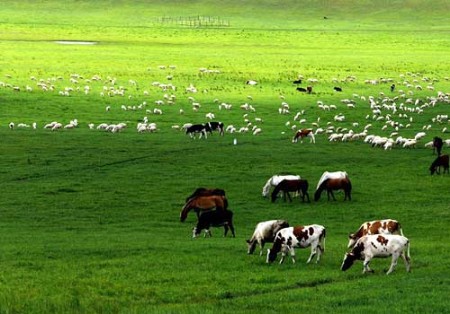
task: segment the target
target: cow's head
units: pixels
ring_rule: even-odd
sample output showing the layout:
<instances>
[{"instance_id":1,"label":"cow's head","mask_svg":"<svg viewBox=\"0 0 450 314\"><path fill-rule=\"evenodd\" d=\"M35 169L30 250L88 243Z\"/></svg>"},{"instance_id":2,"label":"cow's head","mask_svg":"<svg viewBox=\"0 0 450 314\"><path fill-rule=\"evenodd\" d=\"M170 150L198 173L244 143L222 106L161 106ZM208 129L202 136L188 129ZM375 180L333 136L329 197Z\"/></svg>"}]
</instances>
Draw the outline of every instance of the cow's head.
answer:
<instances>
[{"instance_id":1,"label":"cow's head","mask_svg":"<svg viewBox=\"0 0 450 314\"><path fill-rule=\"evenodd\" d=\"M200 234L201 230L200 230L196 227L193 228L192 236L193 238L197 238Z\"/></svg>"},{"instance_id":2,"label":"cow's head","mask_svg":"<svg viewBox=\"0 0 450 314\"><path fill-rule=\"evenodd\" d=\"M344 256L343 262L341 266L341 270L344 271L345 271L351 267L356 259L357 259L354 254L350 252L351 253L346 253Z\"/></svg>"}]
</instances>

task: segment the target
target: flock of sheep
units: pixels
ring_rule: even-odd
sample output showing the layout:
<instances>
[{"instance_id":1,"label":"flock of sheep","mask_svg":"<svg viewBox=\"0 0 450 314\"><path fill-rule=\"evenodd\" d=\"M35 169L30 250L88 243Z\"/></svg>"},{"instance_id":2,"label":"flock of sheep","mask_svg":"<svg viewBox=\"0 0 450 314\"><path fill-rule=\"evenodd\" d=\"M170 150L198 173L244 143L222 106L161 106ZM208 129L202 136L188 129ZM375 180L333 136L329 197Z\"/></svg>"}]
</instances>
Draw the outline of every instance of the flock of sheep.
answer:
<instances>
[{"instance_id":1,"label":"flock of sheep","mask_svg":"<svg viewBox=\"0 0 450 314\"><path fill-rule=\"evenodd\" d=\"M303 109L311 99L301 99L300 104L290 105L283 94L279 96L280 103L276 113L289 119L278 128L282 134L304 128L313 129L315 135L324 134L330 142L341 142L361 140L375 147L381 147L387 150L396 147L409 148L419 146L431 147L430 142L420 143L429 132L447 134L447 127L450 121L446 109L450 102L450 92L435 91L434 85L437 80L411 73L401 74L397 81L390 79L366 79L363 84L378 85L384 91L375 96L365 96L353 93L351 97L341 99L335 103L328 103L322 100L316 100L316 117L308 110ZM90 121L82 124L94 129L115 133L120 133L134 124L135 130L140 133L158 131L158 116L165 114L166 108L178 106L178 117L173 117L172 130L185 130L192 121L188 123L176 123L176 120L186 120L183 116L188 109L199 116L195 119L203 121L219 120L228 121L226 111L235 110L242 111L242 120L238 124L226 123L225 133L247 133L259 135L264 133L264 117L258 115L258 104L253 101L253 96L247 95L243 101L237 105L216 98L205 103L196 99L197 94L202 98L208 95L209 89L201 90L191 83L182 88L171 83L176 80L176 66L158 66L159 71L170 71L166 76L166 84L157 81L145 84L130 79L127 84L119 85L119 79L110 77L102 78L99 74L87 79L78 74L71 74L68 80L60 76L46 79L30 78L30 83L24 86L17 86L7 82L0 82L0 89L17 93L52 93L66 97L74 95L90 95L99 89L98 96L105 98L122 98L126 104L119 105L106 104L104 118L111 110L119 110L136 112L136 122L125 121L118 123L99 122L96 124ZM65 122L57 121L45 123L43 128L54 131L66 129L75 129L81 126L77 119ZM436 115L425 124L418 125L419 116L429 109L435 112L437 107L443 112ZM38 129L37 122L29 123L9 121L9 129L22 128ZM365 117L354 121L341 112L345 110L353 116L352 110L365 111ZM353 75L342 80L332 79L333 84L354 84L358 81ZM257 92L256 86L261 83L254 80L246 80L246 90ZM211 71L201 67L199 77L222 74L217 70ZM315 91L320 89L321 80L309 78L307 83L315 86ZM424 90L434 95L416 98L415 94ZM333 111L337 112L332 119L320 116L330 116ZM390 93L385 91L385 84L390 84ZM417 133L413 136L404 136L411 133L413 129ZM445 143L450 147L450 139L444 139ZM395 84L404 88L395 90ZM333 89L342 93L342 87ZM427 87L422 87L421 83L425 83ZM146 99L139 102L135 99ZM7 75L6 79L13 79ZM298 82L304 78L300 76Z\"/></svg>"}]
</instances>

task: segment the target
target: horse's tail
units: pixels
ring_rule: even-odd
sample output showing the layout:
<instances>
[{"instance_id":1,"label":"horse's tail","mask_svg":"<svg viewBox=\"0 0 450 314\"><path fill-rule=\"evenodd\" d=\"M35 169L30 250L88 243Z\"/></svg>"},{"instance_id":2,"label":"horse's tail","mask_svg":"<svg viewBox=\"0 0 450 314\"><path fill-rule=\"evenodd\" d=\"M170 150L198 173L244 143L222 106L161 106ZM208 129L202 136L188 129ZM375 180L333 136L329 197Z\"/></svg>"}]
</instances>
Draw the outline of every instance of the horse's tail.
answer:
<instances>
[{"instance_id":1,"label":"horse's tail","mask_svg":"<svg viewBox=\"0 0 450 314\"><path fill-rule=\"evenodd\" d=\"M228 201L226 197L224 195L223 198L223 210L227 210L228 206Z\"/></svg>"}]
</instances>

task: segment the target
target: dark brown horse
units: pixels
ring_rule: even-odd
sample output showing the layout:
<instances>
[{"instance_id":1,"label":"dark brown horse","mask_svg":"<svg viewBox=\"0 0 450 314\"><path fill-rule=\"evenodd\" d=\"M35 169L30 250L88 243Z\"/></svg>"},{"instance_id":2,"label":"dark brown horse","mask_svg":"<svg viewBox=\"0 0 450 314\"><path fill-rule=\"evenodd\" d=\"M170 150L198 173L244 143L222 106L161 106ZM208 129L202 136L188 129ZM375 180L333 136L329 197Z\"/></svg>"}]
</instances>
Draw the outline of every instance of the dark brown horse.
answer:
<instances>
[{"instance_id":1,"label":"dark brown horse","mask_svg":"<svg viewBox=\"0 0 450 314\"><path fill-rule=\"evenodd\" d=\"M351 192L352 188L351 181L346 177L347 178L329 179L325 180L317 189L314 196L314 200L317 201L320 199L321 194L323 190L327 190L328 200L330 200L330 195L334 201L335 200L336 200L333 193L333 190L344 190L345 195L344 200L351 200Z\"/></svg>"},{"instance_id":2,"label":"dark brown horse","mask_svg":"<svg viewBox=\"0 0 450 314\"><path fill-rule=\"evenodd\" d=\"M306 195L308 202L310 202L308 191L308 181L300 179L296 180L283 180L276 186L271 195L272 202L275 202L278 194L281 190L283 193L283 198L286 202L286 196L288 197L290 202L292 202L291 196L290 196L289 192L297 192L302 199L304 203Z\"/></svg>"},{"instance_id":3,"label":"dark brown horse","mask_svg":"<svg viewBox=\"0 0 450 314\"><path fill-rule=\"evenodd\" d=\"M214 188L216 189L211 189L200 187L201 188L197 188L191 195L186 198L186 202L187 202L191 199L199 196L203 196L218 195L226 197L225 196L225 191L222 189Z\"/></svg>"},{"instance_id":4,"label":"dark brown horse","mask_svg":"<svg viewBox=\"0 0 450 314\"><path fill-rule=\"evenodd\" d=\"M430 171L432 176L435 172L438 174L440 174L440 167L443 167L444 169L443 173L445 174L446 172L449 173L449 155L441 155L434 160L430 167Z\"/></svg>"},{"instance_id":5,"label":"dark brown horse","mask_svg":"<svg viewBox=\"0 0 450 314\"><path fill-rule=\"evenodd\" d=\"M183 222L185 221L189 212L193 209L199 217L200 211L206 211L214 209L219 210L223 210L227 209L228 204L227 200L225 196L219 195L211 195L207 196L203 196L193 197L189 199L183 207L180 216L180 221Z\"/></svg>"}]
</instances>

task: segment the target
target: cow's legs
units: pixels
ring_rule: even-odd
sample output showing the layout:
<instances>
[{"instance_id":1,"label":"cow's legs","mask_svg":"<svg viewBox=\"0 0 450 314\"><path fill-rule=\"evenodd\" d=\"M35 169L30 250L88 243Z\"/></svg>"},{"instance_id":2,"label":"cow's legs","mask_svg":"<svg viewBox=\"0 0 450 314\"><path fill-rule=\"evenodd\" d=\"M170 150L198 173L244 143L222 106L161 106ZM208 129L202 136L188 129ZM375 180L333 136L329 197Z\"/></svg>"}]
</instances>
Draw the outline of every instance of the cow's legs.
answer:
<instances>
[{"instance_id":1,"label":"cow's legs","mask_svg":"<svg viewBox=\"0 0 450 314\"><path fill-rule=\"evenodd\" d=\"M387 275L388 275L393 272L397 264L397 261L399 256L397 254L393 254L392 257L392 259L390 267L386 274Z\"/></svg>"},{"instance_id":2,"label":"cow's legs","mask_svg":"<svg viewBox=\"0 0 450 314\"><path fill-rule=\"evenodd\" d=\"M410 272L410 257L403 252L402 252L401 256L403 259L405 263L407 273L408 272Z\"/></svg>"},{"instance_id":3,"label":"cow's legs","mask_svg":"<svg viewBox=\"0 0 450 314\"><path fill-rule=\"evenodd\" d=\"M363 273L370 272L374 272L372 271L374 270L370 269L369 264L371 260L370 258L366 258L363 263Z\"/></svg>"},{"instance_id":4,"label":"cow's legs","mask_svg":"<svg viewBox=\"0 0 450 314\"><path fill-rule=\"evenodd\" d=\"M296 261L295 251L294 247L289 247L289 251L291 256L292 261L295 265Z\"/></svg>"}]
</instances>

